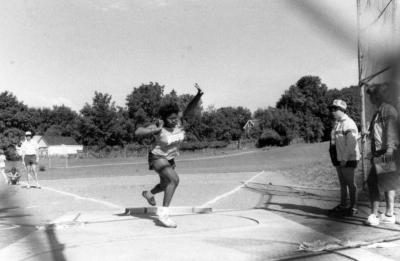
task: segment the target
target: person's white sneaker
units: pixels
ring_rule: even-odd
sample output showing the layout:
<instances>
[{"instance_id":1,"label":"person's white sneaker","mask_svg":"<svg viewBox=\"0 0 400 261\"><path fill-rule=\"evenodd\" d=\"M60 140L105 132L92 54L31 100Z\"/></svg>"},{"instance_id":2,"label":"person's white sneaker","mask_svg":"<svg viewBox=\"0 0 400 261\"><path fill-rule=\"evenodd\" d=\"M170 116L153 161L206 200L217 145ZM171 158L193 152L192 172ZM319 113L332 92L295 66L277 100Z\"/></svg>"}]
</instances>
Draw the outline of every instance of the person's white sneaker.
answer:
<instances>
[{"instance_id":1,"label":"person's white sneaker","mask_svg":"<svg viewBox=\"0 0 400 261\"><path fill-rule=\"evenodd\" d=\"M380 221L381 223L390 224L395 224L396 222L396 220L395 215L389 216L385 215L387 214L382 214L381 217Z\"/></svg>"},{"instance_id":2,"label":"person's white sneaker","mask_svg":"<svg viewBox=\"0 0 400 261\"><path fill-rule=\"evenodd\" d=\"M160 223L166 227L171 228L176 228L177 226L177 225L173 220L168 217L170 216L161 216L163 217L159 217L159 221L162 222Z\"/></svg>"},{"instance_id":3,"label":"person's white sneaker","mask_svg":"<svg viewBox=\"0 0 400 261\"><path fill-rule=\"evenodd\" d=\"M365 225L370 226L378 226L380 223L380 219L374 214L370 214L367 219L364 223Z\"/></svg>"},{"instance_id":4,"label":"person's white sneaker","mask_svg":"<svg viewBox=\"0 0 400 261\"><path fill-rule=\"evenodd\" d=\"M157 211L158 219L163 226L170 228L176 228L177 226L177 224L171 219L170 219L169 215L169 211L167 207L161 207L157 209Z\"/></svg>"}]
</instances>

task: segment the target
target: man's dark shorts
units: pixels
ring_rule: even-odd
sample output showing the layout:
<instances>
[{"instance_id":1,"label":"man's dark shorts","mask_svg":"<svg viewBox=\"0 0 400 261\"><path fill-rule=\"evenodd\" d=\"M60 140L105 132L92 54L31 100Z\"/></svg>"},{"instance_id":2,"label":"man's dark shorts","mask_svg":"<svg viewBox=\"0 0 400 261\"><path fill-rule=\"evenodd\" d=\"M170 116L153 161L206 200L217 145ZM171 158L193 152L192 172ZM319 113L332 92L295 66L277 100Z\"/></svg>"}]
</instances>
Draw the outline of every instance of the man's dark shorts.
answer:
<instances>
[{"instance_id":1,"label":"man's dark shorts","mask_svg":"<svg viewBox=\"0 0 400 261\"><path fill-rule=\"evenodd\" d=\"M24 160L25 165L27 166L35 164L37 164L37 162L36 155L25 155Z\"/></svg>"}]
</instances>

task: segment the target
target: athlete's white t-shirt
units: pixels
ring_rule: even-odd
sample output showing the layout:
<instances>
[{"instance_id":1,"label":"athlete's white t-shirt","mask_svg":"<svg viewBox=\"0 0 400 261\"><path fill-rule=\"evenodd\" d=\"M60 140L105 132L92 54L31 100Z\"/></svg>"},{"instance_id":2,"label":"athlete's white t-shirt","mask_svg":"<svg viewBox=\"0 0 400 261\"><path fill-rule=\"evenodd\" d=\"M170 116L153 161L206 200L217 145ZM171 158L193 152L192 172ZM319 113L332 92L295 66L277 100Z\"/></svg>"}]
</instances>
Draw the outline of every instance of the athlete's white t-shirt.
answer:
<instances>
[{"instance_id":1,"label":"athlete's white t-shirt","mask_svg":"<svg viewBox=\"0 0 400 261\"><path fill-rule=\"evenodd\" d=\"M155 135L155 146L151 152L155 155L164 157L169 160L173 159L179 155L179 144L184 140L185 136L185 132L180 123L173 129L162 128L161 132L157 135Z\"/></svg>"}]
</instances>

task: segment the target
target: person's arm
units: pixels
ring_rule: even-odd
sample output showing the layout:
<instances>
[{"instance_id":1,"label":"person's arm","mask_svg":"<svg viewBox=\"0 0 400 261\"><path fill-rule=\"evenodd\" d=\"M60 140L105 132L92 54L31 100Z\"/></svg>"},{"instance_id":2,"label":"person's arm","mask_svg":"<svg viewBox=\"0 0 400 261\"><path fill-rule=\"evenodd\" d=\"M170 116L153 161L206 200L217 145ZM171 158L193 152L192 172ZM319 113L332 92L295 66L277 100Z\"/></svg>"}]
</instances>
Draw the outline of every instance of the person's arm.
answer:
<instances>
[{"instance_id":1,"label":"person's arm","mask_svg":"<svg viewBox=\"0 0 400 261\"><path fill-rule=\"evenodd\" d=\"M358 132L356 124L353 122L349 122L345 127L345 134L346 144L344 152L343 159L347 161L351 160L351 155L354 155L357 147L358 145L357 140L358 136Z\"/></svg>"},{"instance_id":2,"label":"person's arm","mask_svg":"<svg viewBox=\"0 0 400 261\"><path fill-rule=\"evenodd\" d=\"M153 124L146 127L138 127L135 132L135 135L139 137L155 135L161 132L163 125L164 124L162 120L160 120L159 119L158 124Z\"/></svg>"},{"instance_id":3,"label":"person's arm","mask_svg":"<svg viewBox=\"0 0 400 261\"><path fill-rule=\"evenodd\" d=\"M397 124L398 114L394 107L393 107L389 105L384 107L382 112L382 116L385 122L384 134L385 138L384 140L385 142L384 147L386 150L385 157L389 157L393 156L393 153L395 149L396 149L399 142L398 133L398 128Z\"/></svg>"},{"instance_id":4,"label":"person's arm","mask_svg":"<svg viewBox=\"0 0 400 261\"><path fill-rule=\"evenodd\" d=\"M16 148L17 152L19 150L21 157L22 161L22 165L25 166L25 160L24 162L25 154L25 146L24 141L19 148L20 149Z\"/></svg>"},{"instance_id":5,"label":"person's arm","mask_svg":"<svg viewBox=\"0 0 400 261\"><path fill-rule=\"evenodd\" d=\"M189 103L183 113L182 116L183 119L187 119L191 117L192 117L196 107L198 104L202 95L203 95L203 92L197 83L193 86L197 89L197 93L196 95Z\"/></svg>"}]
</instances>

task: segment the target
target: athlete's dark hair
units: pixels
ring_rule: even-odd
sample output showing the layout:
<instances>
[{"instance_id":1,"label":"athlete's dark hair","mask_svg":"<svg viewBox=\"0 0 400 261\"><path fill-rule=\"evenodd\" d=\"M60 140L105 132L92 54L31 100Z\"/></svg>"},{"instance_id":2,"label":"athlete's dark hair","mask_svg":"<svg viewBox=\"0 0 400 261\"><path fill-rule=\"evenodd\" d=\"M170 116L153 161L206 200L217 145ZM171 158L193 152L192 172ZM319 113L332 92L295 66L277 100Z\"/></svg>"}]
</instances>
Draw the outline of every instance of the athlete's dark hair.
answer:
<instances>
[{"instance_id":1,"label":"athlete's dark hair","mask_svg":"<svg viewBox=\"0 0 400 261\"><path fill-rule=\"evenodd\" d=\"M178 114L180 111L178 104L174 103L169 103L162 105L159 109L159 116L160 116L162 120L166 120L167 117L174 113Z\"/></svg>"}]
</instances>

